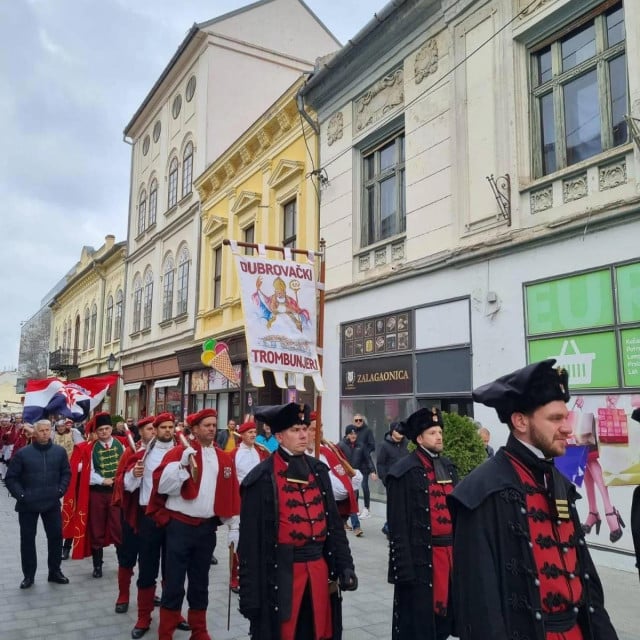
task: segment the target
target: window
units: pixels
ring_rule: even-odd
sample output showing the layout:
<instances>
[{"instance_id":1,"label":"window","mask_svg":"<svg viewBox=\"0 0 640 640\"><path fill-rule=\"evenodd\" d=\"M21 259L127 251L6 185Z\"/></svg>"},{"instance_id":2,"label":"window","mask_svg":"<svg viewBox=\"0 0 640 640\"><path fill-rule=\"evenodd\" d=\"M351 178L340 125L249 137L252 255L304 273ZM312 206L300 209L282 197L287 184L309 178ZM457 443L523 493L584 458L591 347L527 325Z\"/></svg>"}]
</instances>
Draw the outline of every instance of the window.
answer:
<instances>
[{"instance_id":1,"label":"window","mask_svg":"<svg viewBox=\"0 0 640 640\"><path fill-rule=\"evenodd\" d=\"M608 1L599 15L589 14L535 48L531 56L534 176L541 177L625 143L629 137L624 116L628 111L628 99L625 42L624 11L621 2L612 6Z\"/></svg>"},{"instance_id":2,"label":"window","mask_svg":"<svg viewBox=\"0 0 640 640\"><path fill-rule=\"evenodd\" d=\"M149 198L149 209L148 226L150 227L156 223L157 211L157 206L158 184L155 178L151 183L150 187Z\"/></svg>"},{"instance_id":3,"label":"window","mask_svg":"<svg viewBox=\"0 0 640 640\"><path fill-rule=\"evenodd\" d=\"M283 247L295 248L296 244L296 226L297 202L295 198L284 205L283 209L284 217L284 228Z\"/></svg>"},{"instance_id":4,"label":"window","mask_svg":"<svg viewBox=\"0 0 640 640\"><path fill-rule=\"evenodd\" d=\"M114 300L112 295L109 295L107 302L106 311L105 327L104 338L104 343L107 344L111 342L111 339L113 324Z\"/></svg>"},{"instance_id":5,"label":"window","mask_svg":"<svg viewBox=\"0 0 640 640\"><path fill-rule=\"evenodd\" d=\"M186 147L183 156L183 165L182 188L182 198L189 194L192 190L193 159L193 145L190 141Z\"/></svg>"},{"instance_id":6,"label":"window","mask_svg":"<svg viewBox=\"0 0 640 640\"><path fill-rule=\"evenodd\" d=\"M143 141L142 148L143 157L144 155L145 157L148 153L150 145L150 136L146 135Z\"/></svg>"},{"instance_id":7,"label":"window","mask_svg":"<svg viewBox=\"0 0 640 640\"><path fill-rule=\"evenodd\" d=\"M404 132L400 132L375 147L369 149L362 155L363 163L362 169L363 177L362 226L361 246L364 247L402 233L405 229L405 139Z\"/></svg>"},{"instance_id":8,"label":"window","mask_svg":"<svg viewBox=\"0 0 640 640\"><path fill-rule=\"evenodd\" d=\"M174 263L172 257L168 256L165 261L163 269L163 295L162 318L163 321L168 320L172 317L173 307L174 275Z\"/></svg>"},{"instance_id":9,"label":"window","mask_svg":"<svg viewBox=\"0 0 640 640\"><path fill-rule=\"evenodd\" d=\"M161 124L159 120L154 124L153 133L153 138L154 142L158 142L161 132Z\"/></svg>"},{"instance_id":10,"label":"window","mask_svg":"<svg viewBox=\"0 0 640 640\"><path fill-rule=\"evenodd\" d=\"M220 306L221 294L221 281L222 259L222 247L217 247L214 251L213 261L214 265L213 292L213 307L216 308Z\"/></svg>"},{"instance_id":11,"label":"window","mask_svg":"<svg viewBox=\"0 0 640 640\"><path fill-rule=\"evenodd\" d=\"M55 334L54 351L56 351L58 350L59 342L59 329L56 329Z\"/></svg>"},{"instance_id":12,"label":"window","mask_svg":"<svg viewBox=\"0 0 640 640\"><path fill-rule=\"evenodd\" d=\"M168 182L168 208L171 208L176 205L177 201L177 194L178 172L178 162L176 158L173 158L170 164Z\"/></svg>"},{"instance_id":13,"label":"window","mask_svg":"<svg viewBox=\"0 0 640 640\"><path fill-rule=\"evenodd\" d=\"M192 75L189 80L186 87L185 95L187 102L191 101L195 93L196 85L196 75Z\"/></svg>"},{"instance_id":14,"label":"window","mask_svg":"<svg viewBox=\"0 0 640 640\"><path fill-rule=\"evenodd\" d=\"M185 246L181 252L179 257L177 277L178 277L177 288L177 304L176 315L187 314L188 289L190 256L187 248Z\"/></svg>"},{"instance_id":15,"label":"window","mask_svg":"<svg viewBox=\"0 0 640 640\"><path fill-rule=\"evenodd\" d=\"M175 96L172 106L172 114L174 119L177 119L180 113L182 103L182 99L180 94L179 94Z\"/></svg>"},{"instance_id":16,"label":"window","mask_svg":"<svg viewBox=\"0 0 640 640\"><path fill-rule=\"evenodd\" d=\"M133 332L139 332L141 328L142 302L142 282L139 275L134 279L133 292Z\"/></svg>"},{"instance_id":17,"label":"window","mask_svg":"<svg viewBox=\"0 0 640 640\"><path fill-rule=\"evenodd\" d=\"M96 303L94 303L91 310L91 317L90 340L90 345L89 345L91 349L95 348L95 344L97 324L97 307Z\"/></svg>"},{"instance_id":18,"label":"window","mask_svg":"<svg viewBox=\"0 0 640 640\"><path fill-rule=\"evenodd\" d=\"M121 289L118 289L116 293L115 310L114 327L114 331L113 340L115 341L120 339L122 328L123 306L123 293Z\"/></svg>"},{"instance_id":19,"label":"window","mask_svg":"<svg viewBox=\"0 0 640 640\"><path fill-rule=\"evenodd\" d=\"M83 350L88 350L89 346L90 319L90 311L87 306L84 313L84 321L83 344Z\"/></svg>"},{"instance_id":20,"label":"window","mask_svg":"<svg viewBox=\"0 0 640 640\"><path fill-rule=\"evenodd\" d=\"M149 329L151 326L153 293L153 275L150 270L145 274L144 283L143 308L143 330Z\"/></svg>"},{"instance_id":21,"label":"window","mask_svg":"<svg viewBox=\"0 0 640 640\"><path fill-rule=\"evenodd\" d=\"M67 349L67 321L65 320L63 325L62 336L62 349L65 350Z\"/></svg>"},{"instance_id":22,"label":"window","mask_svg":"<svg viewBox=\"0 0 640 640\"><path fill-rule=\"evenodd\" d=\"M138 209L138 224L137 235L141 234L145 231L146 219L146 205L147 201L146 190L143 190L140 195Z\"/></svg>"},{"instance_id":23,"label":"window","mask_svg":"<svg viewBox=\"0 0 640 640\"><path fill-rule=\"evenodd\" d=\"M251 225L244 230L244 242L249 243L255 243L255 226ZM245 255L254 255L254 249L246 246L245 251Z\"/></svg>"}]
</instances>

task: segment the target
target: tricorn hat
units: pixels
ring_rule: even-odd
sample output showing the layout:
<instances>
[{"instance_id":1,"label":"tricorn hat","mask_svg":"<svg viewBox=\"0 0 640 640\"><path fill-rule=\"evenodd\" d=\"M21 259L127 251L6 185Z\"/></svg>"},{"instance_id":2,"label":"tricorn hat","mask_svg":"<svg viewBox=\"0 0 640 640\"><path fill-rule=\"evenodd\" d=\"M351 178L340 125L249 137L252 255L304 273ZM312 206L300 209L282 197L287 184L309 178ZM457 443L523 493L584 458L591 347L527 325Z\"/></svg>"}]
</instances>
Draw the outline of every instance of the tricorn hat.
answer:
<instances>
[{"instance_id":1,"label":"tricorn hat","mask_svg":"<svg viewBox=\"0 0 640 640\"><path fill-rule=\"evenodd\" d=\"M505 375L492 382L475 389L472 394L474 401L496 409L500 421L509 425L511 416L515 412L528 413L555 400L568 401L570 397L567 371L560 367L554 368L555 359L547 359L527 366Z\"/></svg>"},{"instance_id":2,"label":"tricorn hat","mask_svg":"<svg viewBox=\"0 0 640 640\"><path fill-rule=\"evenodd\" d=\"M404 435L410 440L417 443L417 437L427 429L434 427L444 427L444 424L441 411L434 406L433 408L422 408L413 413L404 421L398 424L396 430Z\"/></svg>"},{"instance_id":3,"label":"tricorn hat","mask_svg":"<svg viewBox=\"0 0 640 640\"><path fill-rule=\"evenodd\" d=\"M255 416L256 420L266 423L271 429L273 433L283 431L295 425L310 425L310 408L308 404L291 403L284 405L277 405L258 407L255 410Z\"/></svg>"}]
</instances>

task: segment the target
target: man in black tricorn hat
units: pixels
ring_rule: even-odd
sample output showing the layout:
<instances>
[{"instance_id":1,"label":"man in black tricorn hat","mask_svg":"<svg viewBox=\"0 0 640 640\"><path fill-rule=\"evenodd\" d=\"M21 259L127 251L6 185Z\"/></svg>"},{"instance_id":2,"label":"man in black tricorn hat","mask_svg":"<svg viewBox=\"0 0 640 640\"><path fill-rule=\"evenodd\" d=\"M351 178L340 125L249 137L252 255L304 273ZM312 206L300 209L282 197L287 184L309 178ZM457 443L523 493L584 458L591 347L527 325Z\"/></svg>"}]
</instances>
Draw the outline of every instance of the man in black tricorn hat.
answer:
<instances>
[{"instance_id":1,"label":"man in black tricorn hat","mask_svg":"<svg viewBox=\"0 0 640 640\"><path fill-rule=\"evenodd\" d=\"M488 633L495 638L527 638L531 640L615 640L617 636L605 609L602 587L587 548L575 505L578 495L573 485L555 468L553 459L564 454L571 431L566 404L570 396L567 371L554 367L555 360L551 359L529 365L475 390L472 395L475 401L495 408L501 421L509 426L510 434L506 445L463 480L448 499L454 522L454 596L456 620L461 640L484 640Z\"/></svg>"},{"instance_id":2,"label":"man in black tricorn hat","mask_svg":"<svg viewBox=\"0 0 640 640\"><path fill-rule=\"evenodd\" d=\"M310 408L306 405L290 404L256 408L255 419L269 425L279 444L278 450L251 470L241 484L241 520L238 554L240 558L240 611L250 622L250 635L255 640L327 640L341 637L341 618L339 590L355 590L358 584L343 524L334 499L326 465L306 454Z\"/></svg>"},{"instance_id":3,"label":"man in black tricorn hat","mask_svg":"<svg viewBox=\"0 0 640 640\"><path fill-rule=\"evenodd\" d=\"M445 499L457 482L457 473L452 461L441 455L443 450L443 422L441 412L436 408L423 408L410 415L397 429L417 446L413 452L392 465L386 476L389 553L388 582L395 584L392 625L392 640L444 640L452 633L452 617L449 599L452 556L452 524Z\"/></svg>"}]
</instances>

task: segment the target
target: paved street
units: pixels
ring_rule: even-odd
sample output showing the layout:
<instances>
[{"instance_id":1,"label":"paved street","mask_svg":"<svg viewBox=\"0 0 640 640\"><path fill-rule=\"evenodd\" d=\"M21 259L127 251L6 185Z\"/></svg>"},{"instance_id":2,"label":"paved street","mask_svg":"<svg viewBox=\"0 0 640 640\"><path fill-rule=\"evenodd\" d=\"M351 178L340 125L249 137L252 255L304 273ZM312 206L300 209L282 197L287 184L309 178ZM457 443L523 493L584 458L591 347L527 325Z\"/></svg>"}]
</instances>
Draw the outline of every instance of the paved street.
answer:
<instances>
[{"instance_id":1,"label":"paved street","mask_svg":"<svg viewBox=\"0 0 640 640\"><path fill-rule=\"evenodd\" d=\"M23 592L18 588L23 576L20 567L17 516L13 509L14 503L2 486L0 492L0 537L3 542L3 565L0 574L0 639L7 640L35 639L64 640L128 638L135 621L135 602L127 614L116 615L113 611L116 594L116 562L113 548L106 550L103 580L91 578L91 559L63 562L63 570L72 583L64 586L47 583L46 552L44 533L40 524L38 532L38 551L39 567L34 587ZM386 581L386 541L380 530L383 518L374 516L362 522L365 534L361 539L349 534L360 583L358 591L344 595L344 640L388 639L390 635L391 603L392 590ZM636 640L640 637L638 607L640 591L637 574L628 570L633 565L628 558L616 559L626 570L600 567L609 609L621 640ZM224 560L224 533L217 552L221 564L211 568L211 599L208 616L210 633L215 640L238 640L247 638L248 625L237 609L237 596L232 595L231 628L226 630L228 569ZM156 638L157 612L151 630L145 637ZM189 633L176 631L175 640L187 640ZM602 562L614 564L606 558ZM132 591L135 601L135 585Z\"/></svg>"}]
</instances>

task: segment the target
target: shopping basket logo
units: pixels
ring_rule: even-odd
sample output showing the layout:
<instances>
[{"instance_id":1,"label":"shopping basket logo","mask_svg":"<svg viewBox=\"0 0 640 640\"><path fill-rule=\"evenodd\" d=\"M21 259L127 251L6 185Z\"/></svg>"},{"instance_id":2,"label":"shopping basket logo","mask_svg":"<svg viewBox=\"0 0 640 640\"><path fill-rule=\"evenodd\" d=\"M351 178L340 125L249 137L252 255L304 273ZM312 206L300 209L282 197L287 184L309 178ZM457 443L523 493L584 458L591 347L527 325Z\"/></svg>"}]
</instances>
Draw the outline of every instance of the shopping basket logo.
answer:
<instances>
[{"instance_id":1,"label":"shopping basket logo","mask_svg":"<svg viewBox=\"0 0 640 640\"><path fill-rule=\"evenodd\" d=\"M581 353L574 339L564 341L559 355L550 355L549 358L555 358L558 366L565 368L569 374L569 380L571 384L590 384L592 379L592 368L593 362L596 358L596 353ZM574 353L567 353L570 346Z\"/></svg>"}]
</instances>

